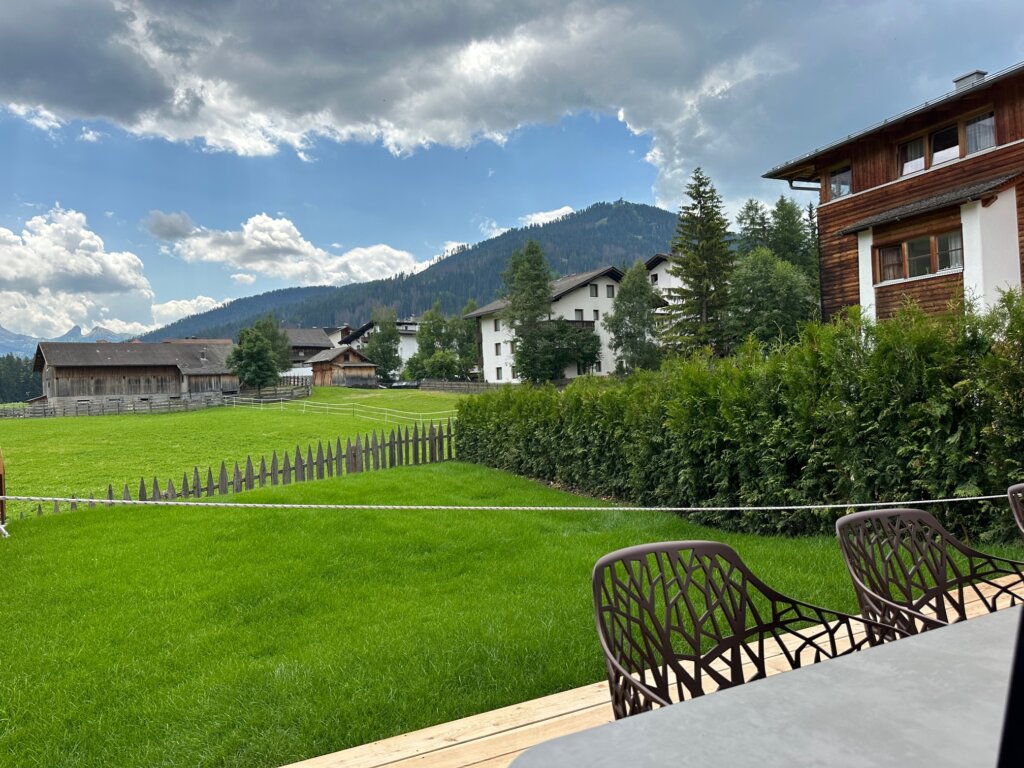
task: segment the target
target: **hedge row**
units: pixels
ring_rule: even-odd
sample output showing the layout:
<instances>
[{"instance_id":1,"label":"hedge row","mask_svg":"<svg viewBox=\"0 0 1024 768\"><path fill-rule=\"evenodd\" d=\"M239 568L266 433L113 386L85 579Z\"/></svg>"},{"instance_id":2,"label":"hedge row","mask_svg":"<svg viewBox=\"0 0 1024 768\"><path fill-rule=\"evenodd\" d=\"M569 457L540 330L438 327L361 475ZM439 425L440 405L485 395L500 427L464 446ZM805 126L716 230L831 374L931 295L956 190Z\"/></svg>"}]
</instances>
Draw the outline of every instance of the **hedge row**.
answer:
<instances>
[{"instance_id":1,"label":"hedge row","mask_svg":"<svg viewBox=\"0 0 1024 768\"><path fill-rule=\"evenodd\" d=\"M874 325L851 313L828 324L809 324L795 343L769 349L750 342L729 359L700 356L666 362L661 371L636 374L624 379L583 377L560 393L551 387L510 387L462 401L459 407L459 458L643 505L706 506L844 503L972 496L1004 492L1008 484L1024 480L1024 303L1018 293L1010 293L988 314L960 313L930 318L908 305L894 319ZM692 518L715 526L765 534L832 533L836 511L746 513L698 512ZM1004 539L1015 531L1006 503L955 502L935 510L959 536Z\"/></svg>"}]
</instances>

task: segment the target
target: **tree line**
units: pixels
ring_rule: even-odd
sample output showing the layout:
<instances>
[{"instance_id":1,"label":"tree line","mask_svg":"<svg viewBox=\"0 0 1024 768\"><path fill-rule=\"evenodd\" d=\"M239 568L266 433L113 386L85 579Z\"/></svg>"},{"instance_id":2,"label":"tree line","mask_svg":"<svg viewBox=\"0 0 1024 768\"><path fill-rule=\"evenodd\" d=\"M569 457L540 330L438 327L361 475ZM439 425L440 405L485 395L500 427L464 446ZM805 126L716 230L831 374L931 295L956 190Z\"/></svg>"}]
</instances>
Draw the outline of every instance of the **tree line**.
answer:
<instances>
[{"instance_id":1,"label":"tree line","mask_svg":"<svg viewBox=\"0 0 1024 768\"><path fill-rule=\"evenodd\" d=\"M7 403L22 402L42 394L41 375L33 371L34 358L22 357L11 354L7 354L0 357L0 403Z\"/></svg>"}]
</instances>

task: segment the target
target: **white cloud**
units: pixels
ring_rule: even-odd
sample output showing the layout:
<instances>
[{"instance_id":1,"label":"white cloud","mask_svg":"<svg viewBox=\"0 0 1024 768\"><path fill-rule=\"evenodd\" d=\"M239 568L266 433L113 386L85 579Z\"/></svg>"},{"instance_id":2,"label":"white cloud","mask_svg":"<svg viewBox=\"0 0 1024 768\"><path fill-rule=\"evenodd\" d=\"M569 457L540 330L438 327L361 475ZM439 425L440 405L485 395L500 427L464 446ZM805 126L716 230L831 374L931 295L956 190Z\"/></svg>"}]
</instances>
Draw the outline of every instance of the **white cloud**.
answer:
<instances>
[{"instance_id":1,"label":"white cloud","mask_svg":"<svg viewBox=\"0 0 1024 768\"><path fill-rule=\"evenodd\" d=\"M19 234L0 226L0 325L12 331L43 337L57 337L76 324L88 330L99 324L115 332L139 334L189 314L205 311L224 303L206 296L154 303L154 292L143 272L144 265L139 257L129 251L108 251L102 238L90 229L85 214L56 205L48 212L30 219Z\"/></svg>"},{"instance_id":2,"label":"white cloud","mask_svg":"<svg viewBox=\"0 0 1024 768\"><path fill-rule=\"evenodd\" d=\"M342 285L373 280L415 270L417 262L413 254L382 244L353 248L341 254L331 253L314 245L303 237L293 222L286 218L275 218L262 213L251 217L237 230L217 230L198 227L177 238L173 245L173 251L186 261L220 263L240 271L234 274L270 276L296 285ZM150 216L150 221L164 222L168 215L154 210ZM176 233L185 231L181 226Z\"/></svg>"},{"instance_id":3,"label":"white cloud","mask_svg":"<svg viewBox=\"0 0 1024 768\"><path fill-rule=\"evenodd\" d=\"M234 282L244 285L250 285L254 284L256 280L256 276L246 273L235 273L230 276Z\"/></svg>"},{"instance_id":4,"label":"white cloud","mask_svg":"<svg viewBox=\"0 0 1024 768\"><path fill-rule=\"evenodd\" d=\"M7 109L33 126L48 133L52 134L65 123L52 112L40 105L32 106L15 103L7 103Z\"/></svg>"},{"instance_id":5,"label":"white cloud","mask_svg":"<svg viewBox=\"0 0 1024 768\"><path fill-rule=\"evenodd\" d=\"M224 305L226 301L200 295L192 299L183 299L173 300L161 303L155 303L152 308L153 318L157 326L163 326L184 317L208 311Z\"/></svg>"},{"instance_id":6,"label":"white cloud","mask_svg":"<svg viewBox=\"0 0 1024 768\"><path fill-rule=\"evenodd\" d=\"M483 220L478 227L479 230L485 239L491 239L497 237L506 232L511 228L498 226L496 220L487 218Z\"/></svg>"},{"instance_id":7,"label":"white cloud","mask_svg":"<svg viewBox=\"0 0 1024 768\"><path fill-rule=\"evenodd\" d=\"M563 206L557 209L532 213L519 217L520 226L540 225L555 221L564 217L574 212L573 208L569 206Z\"/></svg>"},{"instance_id":8,"label":"white cloud","mask_svg":"<svg viewBox=\"0 0 1024 768\"><path fill-rule=\"evenodd\" d=\"M101 132L93 130L87 127L83 126L80 134L77 138L78 141L90 143L97 143L105 134Z\"/></svg>"}]
</instances>

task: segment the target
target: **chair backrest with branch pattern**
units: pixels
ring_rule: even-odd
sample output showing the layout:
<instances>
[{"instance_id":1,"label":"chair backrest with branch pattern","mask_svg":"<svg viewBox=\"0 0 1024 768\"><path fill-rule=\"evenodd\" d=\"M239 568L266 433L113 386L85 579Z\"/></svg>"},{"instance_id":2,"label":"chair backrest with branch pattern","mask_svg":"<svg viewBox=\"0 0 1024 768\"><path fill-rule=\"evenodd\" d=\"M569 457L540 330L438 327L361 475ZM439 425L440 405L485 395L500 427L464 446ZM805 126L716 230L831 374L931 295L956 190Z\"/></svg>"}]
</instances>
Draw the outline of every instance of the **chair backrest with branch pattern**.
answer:
<instances>
[{"instance_id":1,"label":"chair backrest with branch pattern","mask_svg":"<svg viewBox=\"0 0 1024 768\"><path fill-rule=\"evenodd\" d=\"M605 655L615 716L619 718L760 678L780 668L796 668L894 638L892 630L788 598L760 581L729 546L714 542L684 541L644 545L616 551L600 559L594 568L593 587L598 635Z\"/></svg>"},{"instance_id":2,"label":"chair backrest with branch pattern","mask_svg":"<svg viewBox=\"0 0 1024 768\"><path fill-rule=\"evenodd\" d=\"M851 514L837 520L836 528L841 550L851 576L864 617L897 627L911 634L966 619L968 603L980 602L988 612L1024 601L1024 572L1021 564L974 550L956 539L930 513L912 509L884 509Z\"/></svg>"},{"instance_id":3,"label":"chair backrest with branch pattern","mask_svg":"<svg viewBox=\"0 0 1024 768\"><path fill-rule=\"evenodd\" d=\"M1024 537L1024 483L1009 486L1007 493L1012 512L1019 531L1022 537Z\"/></svg>"}]
</instances>

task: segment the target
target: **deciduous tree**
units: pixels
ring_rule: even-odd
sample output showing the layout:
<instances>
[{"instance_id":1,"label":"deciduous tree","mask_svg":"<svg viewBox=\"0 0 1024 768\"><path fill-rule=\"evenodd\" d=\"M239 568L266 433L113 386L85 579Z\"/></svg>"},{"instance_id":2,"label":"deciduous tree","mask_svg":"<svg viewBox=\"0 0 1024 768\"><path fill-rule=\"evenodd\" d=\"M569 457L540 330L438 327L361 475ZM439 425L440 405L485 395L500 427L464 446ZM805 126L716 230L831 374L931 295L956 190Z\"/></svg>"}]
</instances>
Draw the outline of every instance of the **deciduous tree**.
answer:
<instances>
[{"instance_id":1,"label":"deciduous tree","mask_svg":"<svg viewBox=\"0 0 1024 768\"><path fill-rule=\"evenodd\" d=\"M292 368L292 350L291 343L285 331L281 329L278 321L272 313L268 313L259 319L253 324L252 328L266 339L270 345L276 363L276 367L279 372L287 371Z\"/></svg>"},{"instance_id":2,"label":"deciduous tree","mask_svg":"<svg viewBox=\"0 0 1024 768\"><path fill-rule=\"evenodd\" d=\"M803 324L816 318L818 306L815 288L808 276L796 266L780 259L766 248L758 248L740 259L733 274L731 289L731 302L726 318L727 330L734 341L740 342L751 336L762 342L795 340Z\"/></svg>"},{"instance_id":3,"label":"deciduous tree","mask_svg":"<svg viewBox=\"0 0 1024 768\"><path fill-rule=\"evenodd\" d=\"M656 369L660 363L661 351L657 343L657 319L655 310L664 303L659 294L652 286L644 263L638 260L625 274L621 282L610 313L606 314L602 322L611 335L611 346L617 357L617 369L627 373L636 369Z\"/></svg>"},{"instance_id":4,"label":"deciduous tree","mask_svg":"<svg viewBox=\"0 0 1024 768\"><path fill-rule=\"evenodd\" d=\"M393 308L379 306L372 309L371 318L374 325L363 351L367 358L377 366L376 370L378 378L385 383L390 383L395 380L402 365L401 358L399 352L400 336L397 325L397 314Z\"/></svg>"},{"instance_id":5,"label":"deciduous tree","mask_svg":"<svg viewBox=\"0 0 1024 768\"><path fill-rule=\"evenodd\" d=\"M242 330L239 335L239 341L228 357L226 362L229 369L238 376L242 387L257 389L278 384L279 378L279 362L269 341L255 325L253 327Z\"/></svg>"}]
</instances>

